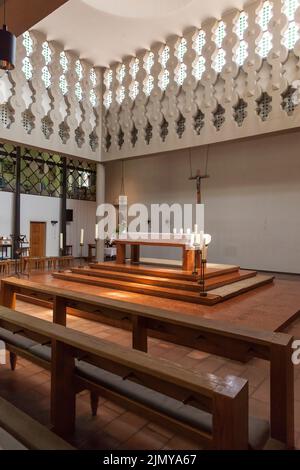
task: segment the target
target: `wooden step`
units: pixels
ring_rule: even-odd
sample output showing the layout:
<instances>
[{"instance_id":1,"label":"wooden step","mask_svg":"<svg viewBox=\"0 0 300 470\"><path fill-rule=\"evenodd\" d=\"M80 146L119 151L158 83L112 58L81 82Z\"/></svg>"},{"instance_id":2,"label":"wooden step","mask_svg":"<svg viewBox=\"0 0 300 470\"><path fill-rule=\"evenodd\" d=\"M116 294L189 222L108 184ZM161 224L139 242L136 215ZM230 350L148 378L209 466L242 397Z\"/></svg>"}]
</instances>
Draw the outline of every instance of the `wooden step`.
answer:
<instances>
[{"instance_id":1,"label":"wooden step","mask_svg":"<svg viewBox=\"0 0 300 470\"><path fill-rule=\"evenodd\" d=\"M62 280L97 286L124 291L166 298L207 305L212 305L220 301L218 296L209 293L207 297L200 297L200 293L183 290L152 286L143 284L111 279L108 279L72 273L70 270L65 272L57 272L52 274L54 278Z\"/></svg>"},{"instance_id":2,"label":"wooden step","mask_svg":"<svg viewBox=\"0 0 300 470\"><path fill-rule=\"evenodd\" d=\"M224 300L227 300L238 295L242 294L257 288L270 284L272 284L275 278L274 276L263 275L258 273L254 278L245 279L235 283L231 285L224 286L213 290L210 293L220 297Z\"/></svg>"},{"instance_id":3,"label":"wooden step","mask_svg":"<svg viewBox=\"0 0 300 470\"><path fill-rule=\"evenodd\" d=\"M133 265L129 262L125 264L119 264L115 262L107 262L103 263L92 263L89 265L91 269L95 269L131 273L133 274L148 275L155 277L191 281L195 281L197 279L197 275L193 275L191 272L183 271L179 268L168 268L160 266L146 265L145 264ZM235 273L241 270L239 266L216 264L207 264L205 277L208 279L216 277L220 275Z\"/></svg>"},{"instance_id":4,"label":"wooden step","mask_svg":"<svg viewBox=\"0 0 300 470\"><path fill-rule=\"evenodd\" d=\"M199 285L197 281L193 280L180 280L148 275L135 274L126 272L94 269L88 267L82 268L71 268L71 272L84 275L109 279L122 280L129 282L176 289L199 292ZM245 279L251 278L256 276L256 271L247 271L245 270L232 273L228 273L206 280L206 287L207 291L233 283Z\"/></svg>"}]
</instances>

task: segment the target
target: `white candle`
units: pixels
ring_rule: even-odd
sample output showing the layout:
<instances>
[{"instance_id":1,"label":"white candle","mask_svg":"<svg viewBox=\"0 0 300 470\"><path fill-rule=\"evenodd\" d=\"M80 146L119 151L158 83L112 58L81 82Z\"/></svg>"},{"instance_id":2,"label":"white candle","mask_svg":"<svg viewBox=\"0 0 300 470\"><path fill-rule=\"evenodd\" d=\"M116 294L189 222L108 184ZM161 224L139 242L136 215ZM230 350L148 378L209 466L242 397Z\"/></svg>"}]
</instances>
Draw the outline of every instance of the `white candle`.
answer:
<instances>
[{"instance_id":1,"label":"white candle","mask_svg":"<svg viewBox=\"0 0 300 470\"><path fill-rule=\"evenodd\" d=\"M183 235L184 233L184 231L182 227L180 230L180 235Z\"/></svg>"},{"instance_id":2,"label":"white candle","mask_svg":"<svg viewBox=\"0 0 300 470\"><path fill-rule=\"evenodd\" d=\"M195 242L195 235L193 234L191 234L190 245L192 248L194 246Z\"/></svg>"},{"instance_id":3,"label":"white candle","mask_svg":"<svg viewBox=\"0 0 300 470\"><path fill-rule=\"evenodd\" d=\"M194 226L194 234L197 235L198 231L198 226L196 223Z\"/></svg>"},{"instance_id":4,"label":"white candle","mask_svg":"<svg viewBox=\"0 0 300 470\"><path fill-rule=\"evenodd\" d=\"M173 230L173 234L176 235L177 233L177 229L175 227Z\"/></svg>"},{"instance_id":5,"label":"white candle","mask_svg":"<svg viewBox=\"0 0 300 470\"><path fill-rule=\"evenodd\" d=\"M83 245L84 243L84 229L81 229L80 238L80 244Z\"/></svg>"},{"instance_id":6,"label":"white candle","mask_svg":"<svg viewBox=\"0 0 300 470\"><path fill-rule=\"evenodd\" d=\"M95 240L98 240L99 238L99 228L98 224L96 224L95 229Z\"/></svg>"},{"instance_id":7,"label":"white candle","mask_svg":"<svg viewBox=\"0 0 300 470\"><path fill-rule=\"evenodd\" d=\"M200 239L199 243L201 248L201 250L204 244L204 232L202 231L200 231Z\"/></svg>"},{"instance_id":8,"label":"white candle","mask_svg":"<svg viewBox=\"0 0 300 470\"><path fill-rule=\"evenodd\" d=\"M200 245L200 240L201 242L200 238L200 234L196 234L195 236L195 240L197 245Z\"/></svg>"},{"instance_id":9,"label":"white candle","mask_svg":"<svg viewBox=\"0 0 300 470\"><path fill-rule=\"evenodd\" d=\"M60 233L60 249L63 250L63 233Z\"/></svg>"},{"instance_id":10,"label":"white candle","mask_svg":"<svg viewBox=\"0 0 300 470\"><path fill-rule=\"evenodd\" d=\"M187 230L187 235L191 235L191 230L189 227Z\"/></svg>"}]
</instances>

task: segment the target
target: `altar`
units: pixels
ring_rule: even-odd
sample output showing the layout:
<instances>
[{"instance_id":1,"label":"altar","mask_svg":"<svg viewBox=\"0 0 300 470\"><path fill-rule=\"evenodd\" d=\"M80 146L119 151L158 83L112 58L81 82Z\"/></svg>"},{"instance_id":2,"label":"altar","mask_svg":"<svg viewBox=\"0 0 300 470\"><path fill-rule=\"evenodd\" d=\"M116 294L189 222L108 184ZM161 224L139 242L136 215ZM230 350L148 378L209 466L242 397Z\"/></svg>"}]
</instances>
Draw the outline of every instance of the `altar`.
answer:
<instances>
[{"instance_id":1,"label":"altar","mask_svg":"<svg viewBox=\"0 0 300 470\"><path fill-rule=\"evenodd\" d=\"M119 264L125 264L126 260L126 247L131 246L131 263L135 265L140 263L140 247L143 246L168 247L174 247L181 250L182 268L183 271L193 271L194 267L194 255L195 253L193 245L191 243L190 236L185 234L181 235L161 234L137 234L129 235L115 240L117 251L117 255L116 262Z\"/></svg>"}]
</instances>

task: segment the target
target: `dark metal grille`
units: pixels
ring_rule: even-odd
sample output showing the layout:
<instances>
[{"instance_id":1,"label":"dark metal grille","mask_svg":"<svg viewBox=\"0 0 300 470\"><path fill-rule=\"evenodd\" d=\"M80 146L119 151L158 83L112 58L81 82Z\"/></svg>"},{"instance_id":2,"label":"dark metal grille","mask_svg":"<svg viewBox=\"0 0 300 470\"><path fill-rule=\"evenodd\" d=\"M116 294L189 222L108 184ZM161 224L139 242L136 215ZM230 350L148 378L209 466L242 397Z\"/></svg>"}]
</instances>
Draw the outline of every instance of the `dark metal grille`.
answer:
<instances>
[{"instance_id":1,"label":"dark metal grille","mask_svg":"<svg viewBox=\"0 0 300 470\"><path fill-rule=\"evenodd\" d=\"M166 120L164 116L160 126L160 136L163 142L165 142L167 137L169 133L169 124L167 120Z\"/></svg>"},{"instance_id":2,"label":"dark metal grille","mask_svg":"<svg viewBox=\"0 0 300 470\"><path fill-rule=\"evenodd\" d=\"M15 171L15 167L16 151L14 146L8 143L4 144L0 143L0 191L10 192L14 192L16 187Z\"/></svg>"},{"instance_id":3,"label":"dark metal grille","mask_svg":"<svg viewBox=\"0 0 300 470\"><path fill-rule=\"evenodd\" d=\"M194 117L194 128L198 136L199 134L200 136L202 129L203 129L205 124L204 121L205 116L203 112L198 108L198 110Z\"/></svg>"},{"instance_id":4,"label":"dark metal grille","mask_svg":"<svg viewBox=\"0 0 300 470\"><path fill-rule=\"evenodd\" d=\"M219 103L214 113L213 114L213 122L215 127L217 131L219 131L223 125L225 121L225 110Z\"/></svg>"},{"instance_id":5,"label":"dark metal grille","mask_svg":"<svg viewBox=\"0 0 300 470\"><path fill-rule=\"evenodd\" d=\"M296 89L289 85L285 91L282 95L282 104L281 104L284 111L290 116L292 116L296 108L297 104L297 99L295 95Z\"/></svg>"},{"instance_id":6,"label":"dark metal grille","mask_svg":"<svg viewBox=\"0 0 300 470\"><path fill-rule=\"evenodd\" d=\"M263 92L260 97L257 101L257 113L260 117L262 121L266 121L267 120L269 115L272 110L272 104L271 106L272 98L265 92Z\"/></svg>"},{"instance_id":7,"label":"dark metal grille","mask_svg":"<svg viewBox=\"0 0 300 470\"><path fill-rule=\"evenodd\" d=\"M145 128L145 140L147 144L148 145L149 145L152 139L153 135L153 127L149 120Z\"/></svg>"},{"instance_id":8,"label":"dark metal grille","mask_svg":"<svg viewBox=\"0 0 300 470\"><path fill-rule=\"evenodd\" d=\"M59 155L28 148L21 147L21 193L26 194L54 197L62 197L62 179L63 157ZM67 194L67 198L92 201L96 201L96 163L66 157L67 161L67 179L68 183ZM16 188L15 168L16 160L16 146L6 143L0 143L0 191L10 192L14 192Z\"/></svg>"},{"instance_id":9,"label":"dark metal grille","mask_svg":"<svg viewBox=\"0 0 300 470\"><path fill-rule=\"evenodd\" d=\"M180 113L179 117L176 123L176 131L178 135L179 138L181 139L185 131L186 127L186 120L184 116Z\"/></svg>"},{"instance_id":10,"label":"dark metal grille","mask_svg":"<svg viewBox=\"0 0 300 470\"><path fill-rule=\"evenodd\" d=\"M235 121L240 128L243 124L243 123L247 116L247 109L248 105L244 100L240 98L237 103L236 106L233 107L234 111L234 117Z\"/></svg>"},{"instance_id":11,"label":"dark metal grille","mask_svg":"<svg viewBox=\"0 0 300 470\"><path fill-rule=\"evenodd\" d=\"M70 199L76 199L94 201L96 200L96 174L97 176L96 164L91 162L85 161L74 160L68 160L67 167L67 197Z\"/></svg>"}]
</instances>

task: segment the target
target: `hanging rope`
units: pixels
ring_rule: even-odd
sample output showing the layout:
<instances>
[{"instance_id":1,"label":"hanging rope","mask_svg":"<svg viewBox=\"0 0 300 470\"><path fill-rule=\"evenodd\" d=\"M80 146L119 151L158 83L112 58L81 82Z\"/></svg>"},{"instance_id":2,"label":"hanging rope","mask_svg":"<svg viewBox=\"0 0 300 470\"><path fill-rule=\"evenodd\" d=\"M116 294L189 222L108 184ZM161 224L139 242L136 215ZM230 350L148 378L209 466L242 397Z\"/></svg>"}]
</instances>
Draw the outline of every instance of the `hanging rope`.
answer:
<instances>
[{"instance_id":1,"label":"hanging rope","mask_svg":"<svg viewBox=\"0 0 300 470\"><path fill-rule=\"evenodd\" d=\"M209 145L207 145L206 156L206 164L205 171L205 175L208 175L208 169L209 157L209 153L210 149Z\"/></svg>"},{"instance_id":2,"label":"hanging rope","mask_svg":"<svg viewBox=\"0 0 300 470\"><path fill-rule=\"evenodd\" d=\"M121 185L121 189L120 193L121 195L125 195L125 185L124 170L124 160L122 160L122 174Z\"/></svg>"},{"instance_id":3,"label":"hanging rope","mask_svg":"<svg viewBox=\"0 0 300 470\"><path fill-rule=\"evenodd\" d=\"M193 175L192 162L192 151L190 147L189 152L189 156L190 172L190 176L192 179Z\"/></svg>"}]
</instances>

